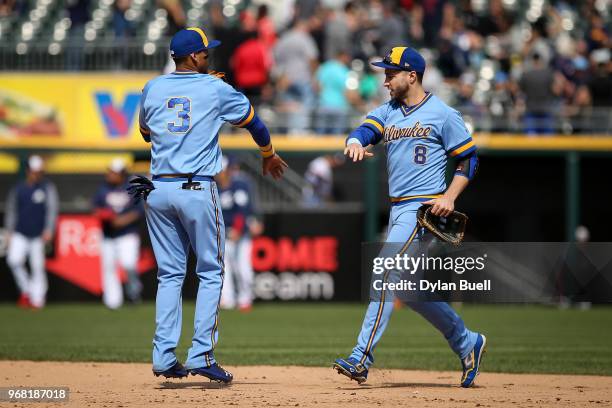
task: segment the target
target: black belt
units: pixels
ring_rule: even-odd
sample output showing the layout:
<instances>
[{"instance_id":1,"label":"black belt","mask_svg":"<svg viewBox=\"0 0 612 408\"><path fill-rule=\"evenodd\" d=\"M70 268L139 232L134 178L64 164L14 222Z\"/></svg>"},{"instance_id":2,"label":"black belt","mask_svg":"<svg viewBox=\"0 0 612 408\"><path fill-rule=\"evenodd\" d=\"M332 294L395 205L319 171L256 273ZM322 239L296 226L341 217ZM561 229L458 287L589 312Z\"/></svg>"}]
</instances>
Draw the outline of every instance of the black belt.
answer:
<instances>
[{"instance_id":1,"label":"black belt","mask_svg":"<svg viewBox=\"0 0 612 408\"><path fill-rule=\"evenodd\" d=\"M153 180L166 181L179 181L182 179L201 181L214 181L214 178L212 176L198 175L183 173L175 173L171 174L163 174L153 175L152 178Z\"/></svg>"},{"instance_id":2,"label":"black belt","mask_svg":"<svg viewBox=\"0 0 612 408\"><path fill-rule=\"evenodd\" d=\"M153 175L151 179L158 181L166 182L187 180L187 182L182 184L182 189L191 190L201 190L201 187L199 181L208 181L213 182L214 178L210 176L201 175L187 174L173 173L175 174L163 174Z\"/></svg>"}]
</instances>

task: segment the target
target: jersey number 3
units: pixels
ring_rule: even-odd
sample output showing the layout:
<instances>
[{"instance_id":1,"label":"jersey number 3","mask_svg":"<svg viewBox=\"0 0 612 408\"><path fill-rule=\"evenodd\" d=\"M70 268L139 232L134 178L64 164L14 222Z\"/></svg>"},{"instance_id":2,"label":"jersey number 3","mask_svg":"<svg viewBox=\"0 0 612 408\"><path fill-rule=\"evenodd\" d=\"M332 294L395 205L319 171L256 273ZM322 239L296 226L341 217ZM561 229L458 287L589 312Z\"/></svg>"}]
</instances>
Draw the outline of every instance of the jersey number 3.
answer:
<instances>
[{"instance_id":1,"label":"jersey number 3","mask_svg":"<svg viewBox=\"0 0 612 408\"><path fill-rule=\"evenodd\" d=\"M421 165L426 164L427 156L427 146L421 145L417 145L414 149L414 162L417 164Z\"/></svg>"},{"instance_id":2,"label":"jersey number 3","mask_svg":"<svg viewBox=\"0 0 612 408\"><path fill-rule=\"evenodd\" d=\"M187 132L190 128L190 123L191 119L190 115L191 107L191 102L189 98L185 97L172 97L167 102L167 108L174 110L178 109L176 112L179 121L171 122L167 122L167 128L170 132L175 133L183 133Z\"/></svg>"}]
</instances>

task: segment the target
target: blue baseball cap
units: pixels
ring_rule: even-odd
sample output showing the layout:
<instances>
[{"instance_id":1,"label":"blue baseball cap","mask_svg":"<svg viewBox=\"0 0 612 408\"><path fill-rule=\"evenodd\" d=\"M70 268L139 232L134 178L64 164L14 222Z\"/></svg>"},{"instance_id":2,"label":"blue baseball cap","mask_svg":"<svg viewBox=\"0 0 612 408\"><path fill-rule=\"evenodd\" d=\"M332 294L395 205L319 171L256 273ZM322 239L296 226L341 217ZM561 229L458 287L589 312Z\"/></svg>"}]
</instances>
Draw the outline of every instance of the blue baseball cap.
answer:
<instances>
[{"instance_id":1,"label":"blue baseball cap","mask_svg":"<svg viewBox=\"0 0 612 408\"><path fill-rule=\"evenodd\" d=\"M372 65L383 68L388 69L407 71L415 71L418 73L424 73L426 66L426 62L422 55L412 48L408 47L394 47L382 61L372 62Z\"/></svg>"},{"instance_id":2,"label":"blue baseball cap","mask_svg":"<svg viewBox=\"0 0 612 408\"><path fill-rule=\"evenodd\" d=\"M219 46L221 42L217 40L210 40L210 42L202 29L195 27L190 27L181 30L174 35L170 43L170 51L171 57L176 58L199 52Z\"/></svg>"}]
</instances>

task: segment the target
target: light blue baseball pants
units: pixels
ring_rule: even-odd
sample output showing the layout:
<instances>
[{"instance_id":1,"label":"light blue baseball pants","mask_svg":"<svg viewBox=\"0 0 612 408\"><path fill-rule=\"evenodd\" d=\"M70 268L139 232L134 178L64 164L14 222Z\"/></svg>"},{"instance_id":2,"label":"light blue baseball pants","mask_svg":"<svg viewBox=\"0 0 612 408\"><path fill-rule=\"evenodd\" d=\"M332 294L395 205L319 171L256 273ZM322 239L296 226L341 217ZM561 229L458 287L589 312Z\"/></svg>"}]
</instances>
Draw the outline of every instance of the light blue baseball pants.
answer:
<instances>
[{"instance_id":1,"label":"light blue baseball pants","mask_svg":"<svg viewBox=\"0 0 612 408\"><path fill-rule=\"evenodd\" d=\"M179 342L182 323L182 298L181 293L186 272L190 244L197 256L196 271L199 281L196 304L193 339L185 365L187 369L211 366L214 362L213 350L218 339L218 315L220 295L223 283L223 266L225 231L224 224L219 204L219 195L214 181L200 181L201 190L185 190L180 187L187 179L162 179L153 181L155 189L148 195L146 217L150 236L158 267L158 287L156 301L156 328L153 343L153 370L161 372L170 368L178 361L174 351Z\"/></svg>"},{"instance_id":2,"label":"light blue baseball pants","mask_svg":"<svg viewBox=\"0 0 612 408\"><path fill-rule=\"evenodd\" d=\"M460 316L445 302L408 302L407 305L426 319L443 334L453 351L461 358L466 357L476 344L477 333L468 330ZM380 299L369 303L359 336L358 341L350 356L361 362L366 367L370 367L374 361L373 352L381 338L390 319L394 306L392 299L384 299L381 295ZM393 249L394 254L387 254L382 256L394 256L400 246L404 252L409 253L410 249L423 237L423 231L416 223L416 212L421 205L419 201L410 202L393 205L391 210L388 233L386 241ZM389 248L382 247L382 253L388 252Z\"/></svg>"}]
</instances>

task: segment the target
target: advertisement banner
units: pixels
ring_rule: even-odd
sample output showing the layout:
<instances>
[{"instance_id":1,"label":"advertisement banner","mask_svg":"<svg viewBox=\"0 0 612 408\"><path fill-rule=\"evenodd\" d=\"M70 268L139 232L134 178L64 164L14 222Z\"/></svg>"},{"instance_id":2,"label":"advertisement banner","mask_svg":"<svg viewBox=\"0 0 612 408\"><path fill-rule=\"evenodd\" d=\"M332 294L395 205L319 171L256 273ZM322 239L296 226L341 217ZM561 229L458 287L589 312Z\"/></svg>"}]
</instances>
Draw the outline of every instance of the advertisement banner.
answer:
<instances>
[{"instance_id":1,"label":"advertisement banner","mask_svg":"<svg viewBox=\"0 0 612 408\"><path fill-rule=\"evenodd\" d=\"M268 214L264 216L265 234L252 240L251 262L255 273L254 282L254 295L257 300L308 301L359 300L361 294L360 255L363 227L361 212L341 213L296 212L288 213ZM46 267L49 278L48 301L68 301L90 299L102 296L102 286L100 248L102 233L98 218L89 214L60 214L53 243L47 254ZM141 229L141 245L137 270L144 286L143 299L149 300L155 299L157 285L155 260L144 222ZM0 228L0 301L16 300L18 295L11 272L5 262L7 242L3 241L4 231ZM195 257L190 254L183 290L183 298L194 299L198 288L198 279L195 273ZM126 272L118 268L121 281L126 282Z\"/></svg>"},{"instance_id":2,"label":"advertisement banner","mask_svg":"<svg viewBox=\"0 0 612 408\"><path fill-rule=\"evenodd\" d=\"M148 147L138 132L138 113L141 90L146 82L156 74L114 74L35 74L31 75L17 74L0 74L0 145L8 147L17 147L139 149Z\"/></svg>"},{"instance_id":3,"label":"advertisement banner","mask_svg":"<svg viewBox=\"0 0 612 408\"><path fill-rule=\"evenodd\" d=\"M360 247L363 237L363 212L358 211L341 213L325 212L292 212L269 214L264 217L265 235L254 239L252 250L252 263L255 274L254 294L257 300L321 300L357 301L361 296Z\"/></svg>"}]
</instances>

